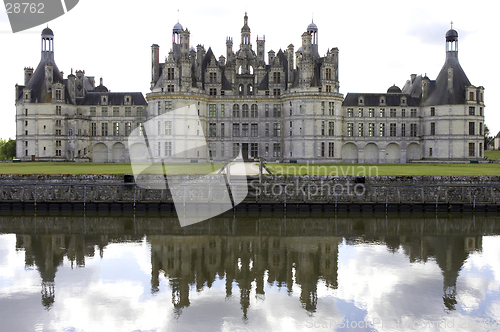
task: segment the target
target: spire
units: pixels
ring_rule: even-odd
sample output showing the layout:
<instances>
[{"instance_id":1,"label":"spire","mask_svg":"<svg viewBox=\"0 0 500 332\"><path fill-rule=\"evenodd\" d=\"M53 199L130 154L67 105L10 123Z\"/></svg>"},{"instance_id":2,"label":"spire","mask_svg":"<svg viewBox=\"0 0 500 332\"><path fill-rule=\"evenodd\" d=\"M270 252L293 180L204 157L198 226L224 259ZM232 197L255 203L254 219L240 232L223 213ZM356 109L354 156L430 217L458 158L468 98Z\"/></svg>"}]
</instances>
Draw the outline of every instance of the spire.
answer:
<instances>
[{"instance_id":1,"label":"spire","mask_svg":"<svg viewBox=\"0 0 500 332\"><path fill-rule=\"evenodd\" d=\"M446 48L447 58L449 57L453 57L458 58L458 32L454 29L453 28L453 22L450 23L451 27L450 30L448 30L445 37L446 41Z\"/></svg>"}]
</instances>

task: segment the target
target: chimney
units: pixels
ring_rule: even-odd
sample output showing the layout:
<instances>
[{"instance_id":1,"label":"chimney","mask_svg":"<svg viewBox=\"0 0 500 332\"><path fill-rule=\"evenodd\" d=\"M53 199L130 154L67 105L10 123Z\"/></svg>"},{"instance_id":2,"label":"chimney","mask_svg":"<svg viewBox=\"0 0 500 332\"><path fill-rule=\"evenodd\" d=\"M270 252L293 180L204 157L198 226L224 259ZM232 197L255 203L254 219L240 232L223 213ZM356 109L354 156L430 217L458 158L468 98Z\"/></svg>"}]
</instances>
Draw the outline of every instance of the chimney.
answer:
<instances>
[{"instance_id":1,"label":"chimney","mask_svg":"<svg viewBox=\"0 0 500 332\"><path fill-rule=\"evenodd\" d=\"M424 100L427 98L429 90L430 84L430 79L425 75L422 79L422 99Z\"/></svg>"},{"instance_id":2,"label":"chimney","mask_svg":"<svg viewBox=\"0 0 500 332\"><path fill-rule=\"evenodd\" d=\"M159 47L156 43L151 46L152 50L152 79L151 83L152 87L158 81L159 75Z\"/></svg>"},{"instance_id":3,"label":"chimney","mask_svg":"<svg viewBox=\"0 0 500 332\"><path fill-rule=\"evenodd\" d=\"M412 85L414 83L415 79L417 76L416 74L411 74L411 81L410 81Z\"/></svg>"},{"instance_id":4,"label":"chimney","mask_svg":"<svg viewBox=\"0 0 500 332\"><path fill-rule=\"evenodd\" d=\"M27 86L30 80L33 73L33 68L27 67L25 67L24 70L24 85Z\"/></svg>"}]
</instances>

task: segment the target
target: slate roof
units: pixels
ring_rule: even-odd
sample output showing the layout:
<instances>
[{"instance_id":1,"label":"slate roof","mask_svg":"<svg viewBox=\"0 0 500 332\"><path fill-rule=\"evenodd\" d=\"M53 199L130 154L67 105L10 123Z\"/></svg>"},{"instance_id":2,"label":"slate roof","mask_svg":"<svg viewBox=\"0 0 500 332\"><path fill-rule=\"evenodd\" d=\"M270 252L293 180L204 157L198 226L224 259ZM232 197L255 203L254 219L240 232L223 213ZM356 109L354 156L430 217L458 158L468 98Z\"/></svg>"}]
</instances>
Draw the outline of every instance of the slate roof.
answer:
<instances>
[{"instance_id":1,"label":"slate roof","mask_svg":"<svg viewBox=\"0 0 500 332\"><path fill-rule=\"evenodd\" d=\"M420 98L415 98L408 94L399 94L393 93L387 94L383 93L379 94L371 93L348 93L345 98L342 105L345 106L358 106L358 99L361 95L363 98L363 105L368 107L371 106L380 106L380 98L384 96L385 102L385 106L389 107L392 106L401 106L401 97L405 96L407 100L406 103L409 107L414 106L420 106Z\"/></svg>"},{"instance_id":2,"label":"slate roof","mask_svg":"<svg viewBox=\"0 0 500 332\"><path fill-rule=\"evenodd\" d=\"M141 105L145 106L147 103L144 97L141 92L87 92L85 96L77 99L77 105L101 105L101 96L106 95L108 99L107 105L112 106L124 105L125 97L127 95L132 97L131 105Z\"/></svg>"}]
</instances>

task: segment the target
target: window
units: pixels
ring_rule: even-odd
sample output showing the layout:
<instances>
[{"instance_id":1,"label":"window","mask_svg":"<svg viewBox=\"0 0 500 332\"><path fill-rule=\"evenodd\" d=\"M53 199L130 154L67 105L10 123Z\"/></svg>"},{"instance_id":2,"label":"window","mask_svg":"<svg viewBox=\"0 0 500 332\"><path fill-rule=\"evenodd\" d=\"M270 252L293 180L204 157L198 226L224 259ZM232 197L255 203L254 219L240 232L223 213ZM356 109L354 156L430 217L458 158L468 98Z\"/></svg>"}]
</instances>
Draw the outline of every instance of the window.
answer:
<instances>
[{"instance_id":1,"label":"window","mask_svg":"<svg viewBox=\"0 0 500 332\"><path fill-rule=\"evenodd\" d=\"M171 101L165 101L165 112L168 112L173 110L173 102Z\"/></svg>"},{"instance_id":2,"label":"window","mask_svg":"<svg viewBox=\"0 0 500 332\"><path fill-rule=\"evenodd\" d=\"M430 135L434 135L436 134L435 129L435 123L433 122L431 123L430 124Z\"/></svg>"},{"instance_id":3,"label":"window","mask_svg":"<svg viewBox=\"0 0 500 332\"><path fill-rule=\"evenodd\" d=\"M106 117L108 116L108 108L106 107L102 107L101 110L101 116Z\"/></svg>"},{"instance_id":4,"label":"window","mask_svg":"<svg viewBox=\"0 0 500 332\"><path fill-rule=\"evenodd\" d=\"M406 109L402 109L401 111L401 115L402 117L406 117Z\"/></svg>"},{"instance_id":5,"label":"window","mask_svg":"<svg viewBox=\"0 0 500 332\"><path fill-rule=\"evenodd\" d=\"M469 135L475 135L475 123L473 122L469 122Z\"/></svg>"},{"instance_id":6,"label":"window","mask_svg":"<svg viewBox=\"0 0 500 332\"><path fill-rule=\"evenodd\" d=\"M325 134L325 121L321 121L321 131L320 133L323 137Z\"/></svg>"},{"instance_id":7,"label":"window","mask_svg":"<svg viewBox=\"0 0 500 332\"><path fill-rule=\"evenodd\" d=\"M474 157L475 155L475 143L469 143L469 157Z\"/></svg>"},{"instance_id":8,"label":"window","mask_svg":"<svg viewBox=\"0 0 500 332\"><path fill-rule=\"evenodd\" d=\"M226 124L222 123L220 125L220 137L225 137L225 125Z\"/></svg>"},{"instance_id":9,"label":"window","mask_svg":"<svg viewBox=\"0 0 500 332\"><path fill-rule=\"evenodd\" d=\"M120 115L119 112L119 108L117 107L113 107L113 116L116 117Z\"/></svg>"},{"instance_id":10,"label":"window","mask_svg":"<svg viewBox=\"0 0 500 332\"><path fill-rule=\"evenodd\" d=\"M62 100L62 91L60 89L56 89L55 92L55 96L56 100Z\"/></svg>"},{"instance_id":11,"label":"window","mask_svg":"<svg viewBox=\"0 0 500 332\"><path fill-rule=\"evenodd\" d=\"M385 123L380 123L379 130L379 136L381 136L381 137L385 136Z\"/></svg>"},{"instance_id":12,"label":"window","mask_svg":"<svg viewBox=\"0 0 500 332\"><path fill-rule=\"evenodd\" d=\"M61 129L56 129L55 131L55 135L57 136L61 136L62 134L62 133ZM28 135L28 131L25 131L25 135Z\"/></svg>"},{"instance_id":13,"label":"window","mask_svg":"<svg viewBox=\"0 0 500 332\"><path fill-rule=\"evenodd\" d=\"M248 118L249 116L249 108L247 104L243 104L242 107L242 111L241 113L242 117Z\"/></svg>"},{"instance_id":14,"label":"window","mask_svg":"<svg viewBox=\"0 0 500 332\"><path fill-rule=\"evenodd\" d=\"M334 136L334 127L335 123L333 121L329 121L328 124L328 135L330 136Z\"/></svg>"},{"instance_id":15,"label":"window","mask_svg":"<svg viewBox=\"0 0 500 332\"><path fill-rule=\"evenodd\" d=\"M167 80L174 80L175 78L175 73L174 68L167 68Z\"/></svg>"},{"instance_id":16,"label":"window","mask_svg":"<svg viewBox=\"0 0 500 332\"><path fill-rule=\"evenodd\" d=\"M129 117L132 116L132 111L131 107L125 107L125 116Z\"/></svg>"},{"instance_id":17,"label":"window","mask_svg":"<svg viewBox=\"0 0 500 332\"><path fill-rule=\"evenodd\" d=\"M113 136L119 136L119 123L113 123Z\"/></svg>"},{"instance_id":18,"label":"window","mask_svg":"<svg viewBox=\"0 0 500 332\"><path fill-rule=\"evenodd\" d=\"M280 137L281 135L281 123L273 123L273 136L276 137Z\"/></svg>"},{"instance_id":19,"label":"window","mask_svg":"<svg viewBox=\"0 0 500 332\"><path fill-rule=\"evenodd\" d=\"M209 74L209 83L216 83L217 81L217 73L213 72L212 72L210 73Z\"/></svg>"},{"instance_id":20,"label":"window","mask_svg":"<svg viewBox=\"0 0 500 332\"><path fill-rule=\"evenodd\" d=\"M137 125L138 130L139 134L139 136L142 136L143 135L144 127L142 122L138 122Z\"/></svg>"},{"instance_id":21,"label":"window","mask_svg":"<svg viewBox=\"0 0 500 332\"><path fill-rule=\"evenodd\" d=\"M470 91L472 92L469 92L469 99L470 101L474 101L474 92Z\"/></svg>"},{"instance_id":22,"label":"window","mask_svg":"<svg viewBox=\"0 0 500 332\"><path fill-rule=\"evenodd\" d=\"M258 108L257 104L252 104L251 107L251 117L253 118L257 118L258 116Z\"/></svg>"},{"instance_id":23,"label":"window","mask_svg":"<svg viewBox=\"0 0 500 332\"><path fill-rule=\"evenodd\" d=\"M136 111L137 116L143 116L143 111L142 107L138 107Z\"/></svg>"},{"instance_id":24,"label":"window","mask_svg":"<svg viewBox=\"0 0 500 332\"><path fill-rule=\"evenodd\" d=\"M479 135L483 135L483 123L479 123Z\"/></svg>"},{"instance_id":25,"label":"window","mask_svg":"<svg viewBox=\"0 0 500 332\"><path fill-rule=\"evenodd\" d=\"M483 107L480 107L480 116L483 116Z\"/></svg>"},{"instance_id":26,"label":"window","mask_svg":"<svg viewBox=\"0 0 500 332\"><path fill-rule=\"evenodd\" d=\"M240 127L239 123L233 123L233 137L239 137L240 135Z\"/></svg>"},{"instance_id":27,"label":"window","mask_svg":"<svg viewBox=\"0 0 500 332\"><path fill-rule=\"evenodd\" d=\"M250 143L250 157L255 158L259 157L258 156L258 143Z\"/></svg>"},{"instance_id":28,"label":"window","mask_svg":"<svg viewBox=\"0 0 500 332\"><path fill-rule=\"evenodd\" d=\"M270 125L271 124L267 123L265 125L265 137L269 137L270 135Z\"/></svg>"},{"instance_id":29,"label":"window","mask_svg":"<svg viewBox=\"0 0 500 332\"><path fill-rule=\"evenodd\" d=\"M417 109L411 109L410 117L414 118L417 117Z\"/></svg>"},{"instance_id":30,"label":"window","mask_svg":"<svg viewBox=\"0 0 500 332\"><path fill-rule=\"evenodd\" d=\"M161 135L161 121L157 121L157 135Z\"/></svg>"},{"instance_id":31,"label":"window","mask_svg":"<svg viewBox=\"0 0 500 332\"><path fill-rule=\"evenodd\" d=\"M239 118L239 106L238 104L234 104L233 107L233 117L238 118Z\"/></svg>"},{"instance_id":32,"label":"window","mask_svg":"<svg viewBox=\"0 0 500 332\"><path fill-rule=\"evenodd\" d=\"M220 152L221 150L221 157L225 157L225 147L223 142L221 143L220 144L221 148Z\"/></svg>"},{"instance_id":33,"label":"window","mask_svg":"<svg viewBox=\"0 0 500 332\"><path fill-rule=\"evenodd\" d=\"M258 135L258 124L256 123L252 123L251 126L251 137L257 137Z\"/></svg>"},{"instance_id":34,"label":"window","mask_svg":"<svg viewBox=\"0 0 500 332\"><path fill-rule=\"evenodd\" d=\"M328 156L330 157L334 157L334 142L329 142L328 147L328 152L329 150Z\"/></svg>"},{"instance_id":35,"label":"window","mask_svg":"<svg viewBox=\"0 0 500 332\"><path fill-rule=\"evenodd\" d=\"M273 107L273 116L276 117L281 117L281 104L274 104Z\"/></svg>"},{"instance_id":36,"label":"window","mask_svg":"<svg viewBox=\"0 0 500 332\"><path fill-rule=\"evenodd\" d=\"M172 142L168 141L165 142L164 154L165 152L165 157L170 157L172 154Z\"/></svg>"},{"instance_id":37,"label":"window","mask_svg":"<svg viewBox=\"0 0 500 332\"><path fill-rule=\"evenodd\" d=\"M164 112L162 112L161 101L158 101L157 104L157 114L160 115Z\"/></svg>"},{"instance_id":38,"label":"window","mask_svg":"<svg viewBox=\"0 0 500 332\"><path fill-rule=\"evenodd\" d=\"M347 123L347 135L348 137L352 137L353 135L353 125L355 124L351 123Z\"/></svg>"},{"instance_id":39,"label":"window","mask_svg":"<svg viewBox=\"0 0 500 332\"><path fill-rule=\"evenodd\" d=\"M376 111L372 108L370 108L369 111L369 117L372 118L374 117L374 111Z\"/></svg>"},{"instance_id":40,"label":"window","mask_svg":"<svg viewBox=\"0 0 500 332\"><path fill-rule=\"evenodd\" d=\"M359 137L363 137L364 135L364 130L363 126L364 127L363 123L359 123L358 126L358 135Z\"/></svg>"},{"instance_id":41,"label":"window","mask_svg":"<svg viewBox=\"0 0 500 332\"><path fill-rule=\"evenodd\" d=\"M390 136L393 137L397 136L396 133L396 123L390 123Z\"/></svg>"},{"instance_id":42,"label":"window","mask_svg":"<svg viewBox=\"0 0 500 332\"><path fill-rule=\"evenodd\" d=\"M396 117L396 109L392 108L390 110L390 117Z\"/></svg>"},{"instance_id":43,"label":"window","mask_svg":"<svg viewBox=\"0 0 500 332\"><path fill-rule=\"evenodd\" d=\"M269 117L269 106L267 103L265 106L265 117Z\"/></svg>"},{"instance_id":44,"label":"window","mask_svg":"<svg viewBox=\"0 0 500 332\"><path fill-rule=\"evenodd\" d=\"M321 101L321 114L324 115L325 115L325 102L323 101Z\"/></svg>"},{"instance_id":45,"label":"window","mask_svg":"<svg viewBox=\"0 0 500 332\"><path fill-rule=\"evenodd\" d=\"M323 157L325 156L325 142L321 142L321 145L320 156Z\"/></svg>"},{"instance_id":46,"label":"window","mask_svg":"<svg viewBox=\"0 0 500 332\"><path fill-rule=\"evenodd\" d=\"M410 126L410 136L413 137L417 137L417 124L415 123L411 123Z\"/></svg>"},{"instance_id":47,"label":"window","mask_svg":"<svg viewBox=\"0 0 500 332\"><path fill-rule=\"evenodd\" d=\"M280 84L281 82L281 77L280 72L273 72L273 83L276 84Z\"/></svg>"},{"instance_id":48,"label":"window","mask_svg":"<svg viewBox=\"0 0 500 332\"><path fill-rule=\"evenodd\" d=\"M157 142L157 156L161 156L161 142Z\"/></svg>"},{"instance_id":49,"label":"window","mask_svg":"<svg viewBox=\"0 0 500 332\"><path fill-rule=\"evenodd\" d=\"M433 148L429 148L429 156L432 156L433 154Z\"/></svg>"},{"instance_id":50,"label":"window","mask_svg":"<svg viewBox=\"0 0 500 332\"><path fill-rule=\"evenodd\" d=\"M132 123L130 122L126 122L125 125L125 135L128 136L131 134L132 128Z\"/></svg>"},{"instance_id":51,"label":"window","mask_svg":"<svg viewBox=\"0 0 500 332\"><path fill-rule=\"evenodd\" d=\"M62 145L62 141L60 140L56 140L56 147L61 147Z\"/></svg>"},{"instance_id":52,"label":"window","mask_svg":"<svg viewBox=\"0 0 500 332\"><path fill-rule=\"evenodd\" d=\"M242 130L241 134L243 134L240 136L244 137L248 137L249 125L248 123L243 123L242 126Z\"/></svg>"},{"instance_id":53,"label":"window","mask_svg":"<svg viewBox=\"0 0 500 332\"><path fill-rule=\"evenodd\" d=\"M97 124L95 123L91 123L91 136L97 136Z\"/></svg>"},{"instance_id":54,"label":"window","mask_svg":"<svg viewBox=\"0 0 500 332\"><path fill-rule=\"evenodd\" d=\"M216 143L214 142L209 142L208 145L208 150L210 159L216 157Z\"/></svg>"},{"instance_id":55,"label":"window","mask_svg":"<svg viewBox=\"0 0 500 332\"><path fill-rule=\"evenodd\" d=\"M217 113L216 104L209 104L209 117L212 117L213 118L217 116Z\"/></svg>"},{"instance_id":56,"label":"window","mask_svg":"<svg viewBox=\"0 0 500 332\"><path fill-rule=\"evenodd\" d=\"M168 85L167 86L167 92L174 92L175 90L174 85L170 84Z\"/></svg>"},{"instance_id":57,"label":"window","mask_svg":"<svg viewBox=\"0 0 500 332\"><path fill-rule=\"evenodd\" d=\"M55 123L56 128L57 127L61 127L62 126L61 121L62 120L56 120ZM27 123L26 124L27 126Z\"/></svg>"},{"instance_id":58,"label":"window","mask_svg":"<svg viewBox=\"0 0 500 332\"><path fill-rule=\"evenodd\" d=\"M226 105L222 104L220 106L221 111L220 115L221 117L225 117L225 106Z\"/></svg>"},{"instance_id":59,"label":"window","mask_svg":"<svg viewBox=\"0 0 500 332\"><path fill-rule=\"evenodd\" d=\"M406 136L406 132L405 127L406 129L406 125L407 124L403 123L401 125L401 136L404 137Z\"/></svg>"},{"instance_id":60,"label":"window","mask_svg":"<svg viewBox=\"0 0 500 332\"><path fill-rule=\"evenodd\" d=\"M469 107L469 115L473 115L471 116L475 115L475 107Z\"/></svg>"},{"instance_id":61,"label":"window","mask_svg":"<svg viewBox=\"0 0 500 332\"><path fill-rule=\"evenodd\" d=\"M325 68L325 80L331 80L332 74L331 68Z\"/></svg>"},{"instance_id":62,"label":"window","mask_svg":"<svg viewBox=\"0 0 500 332\"><path fill-rule=\"evenodd\" d=\"M28 116L28 109L25 109L25 116ZM57 105L56 108L57 110Z\"/></svg>"},{"instance_id":63,"label":"window","mask_svg":"<svg viewBox=\"0 0 500 332\"><path fill-rule=\"evenodd\" d=\"M347 111L347 117L353 117L353 110L352 108L348 108Z\"/></svg>"},{"instance_id":64,"label":"window","mask_svg":"<svg viewBox=\"0 0 500 332\"><path fill-rule=\"evenodd\" d=\"M363 117L363 108L359 108L358 111L358 117Z\"/></svg>"},{"instance_id":65,"label":"window","mask_svg":"<svg viewBox=\"0 0 500 332\"><path fill-rule=\"evenodd\" d=\"M216 123L209 123L209 137L216 137Z\"/></svg>"},{"instance_id":66,"label":"window","mask_svg":"<svg viewBox=\"0 0 500 332\"><path fill-rule=\"evenodd\" d=\"M373 137L375 136L374 131L375 133L375 123L369 123L368 126L368 131L369 137Z\"/></svg>"},{"instance_id":67,"label":"window","mask_svg":"<svg viewBox=\"0 0 500 332\"><path fill-rule=\"evenodd\" d=\"M101 136L108 136L108 123L102 123L101 126Z\"/></svg>"},{"instance_id":68,"label":"window","mask_svg":"<svg viewBox=\"0 0 500 332\"><path fill-rule=\"evenodd\" d=\"M164 123L165 130L164 133L166 136L171 136L172 134L172 121L170 120L166 121Z\"/></svg>"},{"instance_id":69,"label":"window","mask_svg":"<svg viewBox=\"0 0 500 332\"><path fill-rule=\"evenodd\" d=\"M209 95L214 96L218 95L217 94L217 89L215 88L209 88Z\"/></svg>"},{"instance_id":70,"label":"window","mask_svg":"<svg viewBox=\"0 0 500 332\"><path fill-rule=\"evenodd\" d=\"M239 143L233 143L233 157L237 157L239 154Z\"/></svg>"},{"instance_id":71,"label":"window","mask_svg":"<svg viewBox=\"0 0 500 332\"><path fill-rule=\"evenodd\" d=\"M335 106L334 102L329 102L329 115L334 115L334 104Z\"/></svg>"},{"instance_id":72,"label":"window","mask_svg":"<svg viewBox=\"0 0 500 332\"><path fill-rule=\"evenodd\" d=\"M62 156L61 151L62 150L56 150L56 156Z\"/></svg>"},{"instance_id":73,"label":"window","mask_svg":"<svg viewBox=\"0 0 500 332\"><path fill-rule=\"evenodd\" d=\"M482 157L483 155L483 143L479 143L479 157Z\"/></svg>"},{"instance_id":74,"label":"window","mask_svg":"<svg viewBox=\"0 0 500 332\"><path fill-rule=\"evenodd\" d=\"M269 157L269 144L267 143L265 143L265 157Z\"/></svg>"},{"instance_id":75,"label":"window","mask_svg":"<svg viewBox=\"0 0 500 332\"><path fill-rule=\"evenodd\" d=\"M431 107L430 110L430 114L431 116L435 116L435 107Z\"/></svg>"},{"instance_id":76,"label":"window","mask_svg":"<svg viewBox=\"0 0 500 332\"><path fill-rule=\"evenodd\" d=\"M281 157L281 144L279 143L274 143L273 146L273 156L276 157Z\"/></svg>"},{"instance_id":77,"label":"window","mask_svg":"<svg viewBox=\"0 0 500 332\"><path fill-rule=\"evenodd\" d=\"M385 117L385 109L383 108L381 108L379 113L380 117Z\"/></svg>"},{"instance_id":78,"label":"window","mask_svg":"<svg viewBox=\"0 0 500 332\"><path fill-rule=\"evenodd\" d=\"M61 115L62 112L60 111L62 111L61 106L56 106L56 115Z\"/></svg>"}]
</instances>

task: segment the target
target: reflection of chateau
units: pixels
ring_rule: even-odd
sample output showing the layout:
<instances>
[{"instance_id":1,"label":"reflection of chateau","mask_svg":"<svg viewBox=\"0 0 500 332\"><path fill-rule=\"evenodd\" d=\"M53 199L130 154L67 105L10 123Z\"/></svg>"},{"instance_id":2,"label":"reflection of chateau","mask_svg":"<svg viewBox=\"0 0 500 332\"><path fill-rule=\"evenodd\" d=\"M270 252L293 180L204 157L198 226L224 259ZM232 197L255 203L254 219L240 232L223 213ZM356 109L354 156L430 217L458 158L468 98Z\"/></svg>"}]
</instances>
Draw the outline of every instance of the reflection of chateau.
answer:
<instances>
[{"instance_id":1,"label":"reflection of chateau","mask_svg":"<svg viewBox=\"0 0 500 332\"><path fill-rule=\"evenodd\" d=\"M321 278L330 287L337 288L337 266L338 244L343 240L339 237L281 237L275 236L265 237L237 236L233 237L211 236L148 236L152 250L152 290L157 291L159 284L159 275L162 270L168 278L172 288L172 301L178 313L185 307L190 306L189 295L190 285L195 285L199 291L205 286L211 287L212 283L220 276L226 276L226 296L232 296L232 285L235 281L240 291L240 303L245 319L250 303L250 294L252 290L252 282L256 282L255 296L260 297L265 295L266 273L268 283L287 288L291 293L293 284L297 283L301 287L300 301L307 311L312 312L316 311L318 282Z\"/></svg>"},{"instance_id":2,"label":"reflection of chateau","mask_svg":"<svg viewBox=\"0 0 500 332\"><path fill-rule=\"evenodd\" d=\"M425 262L435 260L443 275L443 299L446 310L454 310L456 302L456 284L459 273L470 252L482 249L482 237L473 234L496 234L500 232L498 217L477 218L474 223L468 218L432 220L402 218L392 219L339 219L333 224L331 219L311 218L287 218L286 223L275 218L249 219L234 220L228 217L184 228L161 218L86 218L85 235L74 222L82 218L41 217L35 224L31 217L0 217L0 233L32 234L34 225L51 225L43 228L47 235L17 235L16 249L25 248L25 266L36 266L42 279L42 304L49 309L55 300L55 278L57 270L66 255L72 265L85 266L85 257L93 257L97 247L102 258L104 249L110 242L139 241L146 233L151 246L151 261L152 267L151 292L158 292L162 273L168 280L172 293L172 302L178 315L182 314L182 309L191 306L189 293L193 287L198 291L211 286L219 278L225 278L226 297L231 297L236 286L240 292L240 306L246 319L252 297L265 298L265 285L286 288L291 294L294 283L300 287L299 303L311 314L317 309L317 286L320 281L332 288L337 288L337 274L338 246L344 236L348 244L358 243L361 237L365 243L384 243L392 251L403 250L410 262ZM78 234L62 235L65 231Z\"/></svg>"}]
</instances>

